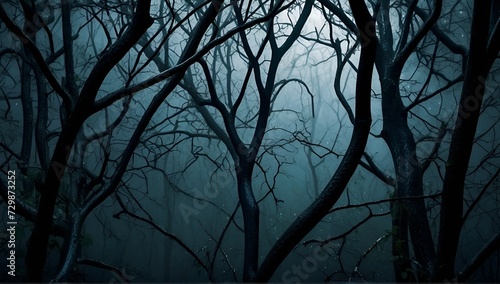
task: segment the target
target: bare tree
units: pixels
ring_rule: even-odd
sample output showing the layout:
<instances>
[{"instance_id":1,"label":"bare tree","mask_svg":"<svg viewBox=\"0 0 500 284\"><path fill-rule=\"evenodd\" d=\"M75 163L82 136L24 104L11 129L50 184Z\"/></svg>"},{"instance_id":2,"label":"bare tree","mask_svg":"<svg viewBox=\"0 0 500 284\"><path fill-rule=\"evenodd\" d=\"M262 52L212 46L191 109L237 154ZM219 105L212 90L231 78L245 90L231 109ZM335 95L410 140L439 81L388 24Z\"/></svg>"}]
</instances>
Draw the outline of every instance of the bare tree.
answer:
<instances>
[{"instance_id":1,"label":"bare tree","mask_svg":"<svg viewBox=\"0 0 500 284\"><path fill-rule=\"evenodd\" d=\"M220 1L154 2L143 0L86 2L6 1L0 5L1 35L9 35L0 53L2 67L1 104L7 108L0 121L11 133L1 136L2 171L19 168L22 194L16 197L17 213L34 224L27 246L26 267L29 281L82 281L82 265L113 271L121 279L128 280L115 264L84 257L83 230L88 219L127 225L163 238L166 254L183 251L205 280L263 282L280 278L277 272L296 256L302 257L311 273L323 274L324 280L376 280L363 265L375 256L392 262L394 275L385 280L408 281L468 280L498 249L498 226L479 233L470 229L479 214L493 224L499 208L490 201L498 185L498 102L494 99L500 38L498 3L484 0L445 3L441 0L415 1L313 1L227 2ZM44 275L53 236L62 242L57 268ZM294 269L295 277L285 270L282 281L306 281L310 276ZM464 233L481 236L486 246L465 249L472 241ZM1 199L8 201L9 190L3 180L0 184ZM177 270L184 258L168 264L166 269ZM377 146L380 140L388 147L387 156ZM357 247L350 242L358 236L365 239ZM319 264L318 259L334 260L331 266ZM383 228L372 232L373 222L380 222ZM374 184L376 197L365 195ZM458 256L467 255L472 261L457 261ZM453 270L458 264L464 267L461 273ZM311 175L309 182L296 178ZM460 39L451 33L461 31ZM345 256L351 250L354 257Z\"/></svg>"}]
</instances>

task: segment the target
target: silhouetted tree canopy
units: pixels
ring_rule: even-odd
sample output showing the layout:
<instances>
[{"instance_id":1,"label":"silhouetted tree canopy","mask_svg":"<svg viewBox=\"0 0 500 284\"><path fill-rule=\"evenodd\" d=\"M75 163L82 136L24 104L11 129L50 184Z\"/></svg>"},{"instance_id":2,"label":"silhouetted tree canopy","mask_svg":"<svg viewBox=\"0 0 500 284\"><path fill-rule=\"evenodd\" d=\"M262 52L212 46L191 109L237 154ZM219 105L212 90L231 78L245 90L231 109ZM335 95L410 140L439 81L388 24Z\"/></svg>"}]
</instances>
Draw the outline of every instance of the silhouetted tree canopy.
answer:
<instances>
[{"instance_id":1,"label":"silhouetted tree canopy","mask_svg":"<svg viewBox=\"0 0 500 284\"><path fill-rule=\"evenodd\" d=\"M1 279L12 282L82 282L86 281L161 282L269 282L372 281L422 282L463 281L498 282L500 250L499 199L499 99L500 3L495 0L392 0L159 1L18 1L0 2L0 129L0 148L2 228L0 247L8 261Z\"/></svg>"}]
</instances>

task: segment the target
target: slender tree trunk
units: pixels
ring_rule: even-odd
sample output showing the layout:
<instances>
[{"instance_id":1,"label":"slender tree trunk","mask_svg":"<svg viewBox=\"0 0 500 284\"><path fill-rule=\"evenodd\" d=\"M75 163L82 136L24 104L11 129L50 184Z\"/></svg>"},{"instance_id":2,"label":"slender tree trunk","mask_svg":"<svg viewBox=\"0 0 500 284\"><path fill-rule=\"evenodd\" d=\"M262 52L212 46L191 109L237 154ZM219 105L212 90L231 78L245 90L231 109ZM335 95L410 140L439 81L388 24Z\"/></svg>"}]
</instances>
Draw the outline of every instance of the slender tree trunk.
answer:
<instances>
[{"instance_id":1,"label":"slender tree trunk","mask_svg":"<svg viewBox=\"0 0 500 284\"><path fill-rule=\"evenodd\" d=\"M59 271L53 280L57 282L62 281L68 281L76 262L78 254L80 250L80 238L83 222L80 210L82 193L80 191L83 185L81 182L85 174L83 170L84 154L84 149L82 143L85 138L83 132L79 131L74 142L74 152L71 165L72 169L70 173L69 184L67 191L67 197L69 201L65 206L65 210L68 220L68 224L62 248L60 253L59 266ZM63 39L64 52L65 74L64 86L74 101L76 101L78 94L77 86L75 80L72 31L71 14L72 3L65 0L61 1Z\"/></svg>"},{"instance_id":2,"label":"slender tree trunk","mask_svg":"<svg viewBox=\"0 0 500 284\"><path fill-rule=\"evenodd\" d=\"M27 62L31 56L27 48L23 48L23 54L25 58L22 62L21 67L21 101L23 112L23 134L22 138L21 154L20 156L23 164L22 166L25 170L27 166L28 166L31 154L33 131L33 110L31 94L31 71L30 62Z\"/></svg>"},{"instance_id":3,"label":"slender tree trunk","mask_svg":"<svg viewBox=\"0 0 500 284\"><path fill-rule=\"evenodd\" d=\"M433 274L433 281L453 280L455 273L455 262L460 235L462 227L463 205L464 185L473 145L485 89L485 81L492 63L487 56L488 52L488 43L490 22L491 0L475 0L474 5L469 54L459 107L458 115L453 134L446 166L446 172L443 185L442 196L436 268Z\"/></svg>"},{"instance_id":4,"label":"slender tree trunk","mask_svg":"<svg viewBox=\"0 0 500 284\"><path fill-rule=\"evenodd\" d=\"M165 174L169 172L168 166L168 162L175 165L180 164L179 161L174 160L174 156L167 155L165 157L162 167L165 172L162 177L163 177L163 188L166 188L163 192L163 201L166 207L166 216L165 229L173 228L173 220L175 220L175 214L178 210L175 210L177 202L175 193L174 194L167 176ZM174 242L164 242L163 256L164 262L164 270L163 277L162 281L167 282L172 282L172 272L175 268L175 261L171 261L175 258L172 254Z\"/></svg>"},{"instance_id":5,"label":"slender tree trunk","mask_svg":"<svg viewBox=\"0 0 500 284\"><path fill-rule=\"evenodd\" d=\"M21 150L19 168L21 172L26 176L28 175L28 171L32 149L33 141L33 131L34 127L33 118L33 104L31 96L31 66L31 55L25 46L22 50L24 57L24 59L21 64L21 99L23 123L23 129ZM34 192L32 183L27 179L22 179L22 187L27 191L29 190Z\"/></svg>"},{"instance_id":6,"label":"slender tree trunk","mask_svg":"<svg viewBox=\"0 0 500 284\"><path fill-rule=\"evenodd\" d=\"M74 267L75 267L78 255L80 248L80 239L83 222L83 219L81 215L79 210L73 210L68 219L68 227L67 227L63 245L61 249L60 267L58 272L56 276L52 279L53 282L68 281Z\"/></svg>"},{"instance_id":7,"label":"slender tree trunk","mask_svg":"<svg viewBox=\"0 0 500 284\"><path fill-rule=\"evenodd\" d=\"M238 194L242 209L244 222L244 234L245 238L244 243L245 243L244 250L244 263L243 280L246 282L254 281L257 272L258 264L259 236L259 208L254 196L251 181L252 170L253 164L241 158L239 162L240 166L236 168L238 192Z\"/></svg>"},{"instance_id":8,"label":"slender tree trunk","mask_svg":"<svg viewBox=\"0 0 500 284\"><path fill-rule=\"evenodd\" d=\"M37 88L37 111L35 129L35 144L42 169L44 172L47 171L49 162L49 149L47 141L48 108L47 87L40 69L36 66L33 70L36 82Z\"/></svg>"},{"instance_id":9,"label":"slender tree trunk","mask_svg":"<svg viewBox=\"0 0 500 284\"><path fill-rule=\"evenodd\" d=\"M371 86L373 69L376 55L377 39L374 33L370 33L365 27L372 25L373 20L363 0L349 0L355 18L357 27L363 27L360 31L359 39L365 39L362 45L358 68L358 77L356 83L356 92L354 128L348 148L344 157L335 173L320 195L289 227L271 249L261 265L257 276L256 281L261 282L269 281L276 270L286 257L300 241L304 237L317 225L339 199L353 174L363 154L367 141L371 124Z\"/></svg>"}]
</instances>

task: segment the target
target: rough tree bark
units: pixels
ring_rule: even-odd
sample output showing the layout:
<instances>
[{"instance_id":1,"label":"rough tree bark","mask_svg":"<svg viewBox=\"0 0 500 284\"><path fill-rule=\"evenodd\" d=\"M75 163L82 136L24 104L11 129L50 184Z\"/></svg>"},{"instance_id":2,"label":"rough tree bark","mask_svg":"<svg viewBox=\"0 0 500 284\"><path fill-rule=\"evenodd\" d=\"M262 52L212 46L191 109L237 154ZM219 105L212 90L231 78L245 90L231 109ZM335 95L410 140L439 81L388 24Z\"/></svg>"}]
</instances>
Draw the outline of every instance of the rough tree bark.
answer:
<instances>
[{"instance_id":1,"label":"rough tree bark","mask_svg":"<svg viewBox=\"0 0 500 284\"><path fill-rule=\"evenodd\" d=\"M416 155L416 143L407 121L408 115L402 100L399 83L404 65L411 54L436 22L439 17L442 6L442 0L436 0L434 12L426 19L422 28L409 40L410 25L416 2L411 2L408 11L401 36L396 51L393 46L393 34L389 14L389 0L382 0L381 4L379 21L381 38L377 65L382 91L382 105L383 125L382 136L390 149L396 174L396 183L395 197L423 196L422 169ZM397 282L416 280L409 257L408 230L410 235L418 265L418 277L421 281L429 278L434 266L435 256L434 246L427 216L427 212L423 198L416 200L408 200L392 204L393 214L393 253L395 257L394 264Z\"/></svg>"}]
</instances>

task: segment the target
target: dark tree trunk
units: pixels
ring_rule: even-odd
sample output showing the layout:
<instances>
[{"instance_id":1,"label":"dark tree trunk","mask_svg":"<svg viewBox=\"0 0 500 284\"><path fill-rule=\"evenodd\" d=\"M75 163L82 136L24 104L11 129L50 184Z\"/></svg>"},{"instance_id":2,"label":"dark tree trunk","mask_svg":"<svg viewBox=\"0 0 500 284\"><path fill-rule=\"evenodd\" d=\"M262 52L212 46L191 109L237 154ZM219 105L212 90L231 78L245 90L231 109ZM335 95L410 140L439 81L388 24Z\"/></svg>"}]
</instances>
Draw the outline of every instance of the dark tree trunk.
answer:
<instances>
[{"instance_id":1,"label":"dark tree trunk","mask_svg":"<svg viewBox=\"0 0 500 284\"><path fill-rule=\"evenodd\" d=\"M410 256L410 252L408 240L408 213L405 211L404 206L401 202L391 202L392 226L392 253L394 258L393 263L394 270L395 272L396 282L414 282L416 278L413 272Z\"/></svg>"},{"instance_id":2,"label":"dark tree trunk","mask_svg":"<svg viewBox=\"0 0 500 284\"><path fill-rule=\"evenodd\" d=\"M98 91L107 74L136 43L153 22L149 14L150 1L139 1L137 10L130 26L123 34L103 55L90 74L83 88L80 96L74 110L69 117L67 122L64 127L58 140L48 170L44 183L41 188L41 195L36 222L29 240L26 258L26 264L29 280L33 282L41 282L43 279L43 272L45 265L48 246L48 242L53 222L53 216L57 197L62 178L66 170L68 161L73 145L83 123L87 117L92 114L89 111L93 104Z\"/></svg>"},{"instance_id":3,"label":"dark tree trunk","mask_svg":"<svg viewBox=\"0 0 500 284\"><path fill-rule=\"evenodd\" d=\"M67 227L63 245L61 249L61 255L58 274L50 281L56 282L65 281L69 281L68 277L70 276L74 267L75 266L80 248L80 239L83 222L84 218L81 214L79 210L73 209L71 214L68 219L68 227Z\"/></svg>"},{"instance_id":4,"label":"dark tree trunk","mask_svg":"<svg viewBox=\"0 0 500 284\"><path fill-rule=\"evenodd\" d=\"M442 196L436 268L433 274L433 281L452 280L455 275L455 262L462 225L464 188L465 179L474 142L475 134L485 90L485 81L495 57L487 56L491 54L498 54L498 38L492 38L490 47L495 50L488 49L488 43L490 31L491 0L475 0L474 5L471 32L470 46L462 92L459 104L458 115L453 134L446 166L446 172L443 185ZM493 37L498 35L494 32Z\"/></svg>"},{"instance_id":5,"label":"dark tree trunk","mask_svg":"<svg viewBox=\"0 0 500 284\"><path fill-rule=\"evenodd\" d=\"M40 69L36 65L33 71L36 82L37 88L37 111L35 129L35 144L42 169L44 172L47 171L49 162L49 149L47 141L47 136L48 110L47 87Z\"/></svg>"},{"instance_id":6,"label":"dark tree trunk","mask_svg":"<svg viewBox=\"0 0 500 284\"><path fill-rule=\"evenodd\" d=\"M23 78L21 81L21 101L23 112L23 136L21 150L21 154L20 156L23 164L20 168L26 170L27 165L28 166L31 154L33 131L33 110L31 94L31 69L29 59L31 57L28 50L25 48L23 48L24 59L21 65L21 78Z\"/></svg>"},{"instance_id":7,"label":"dark tree trunk","mask_svg":"<svg viewBox=\"0 0 500 284\"><path fill-rule=\"evenodd\" d=\"M376 55L377 39L375 35L363 27L373 26L373 20L363 0L350 0L350 5L352 10L358 27L361 33L358 39L363 39L358 71L358 75L356 83L356 92L354 128L350 143L345 155L335 173L323 191L318 197L289 227L271 249L261 265L257 275L256 281L261 282L269 281L272 276L278 267L286 257L300 241L304 237L318 224L340 197L357 166L361 158L365 148L368 137L371 124L371 85L373 69Z\"/></svg>"},{"instance_id":8,"label":"dark tree trunk","mask_svg":"<svg viewBox=\"0 0 500 284\"><path fill-rule=\"evenodd\" d=\"M391 152L397 180L395 197L423 196L422 171L416 156L416 144L412 133L408 126L406 113L399 90L399 82L400 72L389 73L392 68L388 68L389 74L382 78L382 107L384 124L383 129L383 136ZM402 231L409 229L415 255L419 265L418 274L420 281L428 279L433 268L435 257L432 237L427 217L427 212L423 199L397 201L395 207L399 214L393 214L403 220L394 220L393 225L400 225L404 227L393 227L394 231L398 232L397 237L393 238L393 247L400 247L398 251L394 252L396 257L395 269L402 273L396 276L399 282L412 280L410 259L403 260L398 257L405 258L410 255L405 250L408 246L408 233ZM404 263L405 267L396 267ZM396 255L399 251L403 255Z\"/></svg>"},{"instance_id":9,"label":"dark tree trunk","mask_svg":"<svg viewBox=\"0 0 500 284\"><path fill-rule=\"evenodd\" d=\"M382 91L382 104L383 126L382 135L390 150L396 175L396 182L395 197L423 196L422 169L416 155L416 143L407 121L407 112L402 100L400 90L400 81L402 70L411 53L413 53L423 38L435 24L440 15L442 4L442 0L437 0L432 14L426 19L422 28L410 37L410 22L404 27L396 48L394 50L393 31L390 16L390 0L380 0L380 15L378 19L381 40L379 46L377 65ZM393 218L401 218L401 220L393 220L393 247L394 265L397 281L410 281L415 280L408 250L409 246L408 229L417 263L418 281L428 280L433 269L435 258L434 245L427 217L427 212L423 198L396 202L391 207L398 212L393 213ZM416 4L414 0L407 11L412 11ZM413 16L412 12L408 16Z\"/></svg>"},{"instance_id":10,"label":"dark tree trunk","mask_svg":"<svg viewBox=\"0 0 500 284\"><path fill-rule=\"evenodd\" d=\"M254 196L251 182L251 178L253 163L250 163L244 160L240 160L240 166L236 168L238 192L239 199L241 204L244 222L244 234L245 238L244 243L244 263L243 280L246 282L254 281L257 272L258 264L259 236L259 208Z\"/></svg>"}]
</instances>

